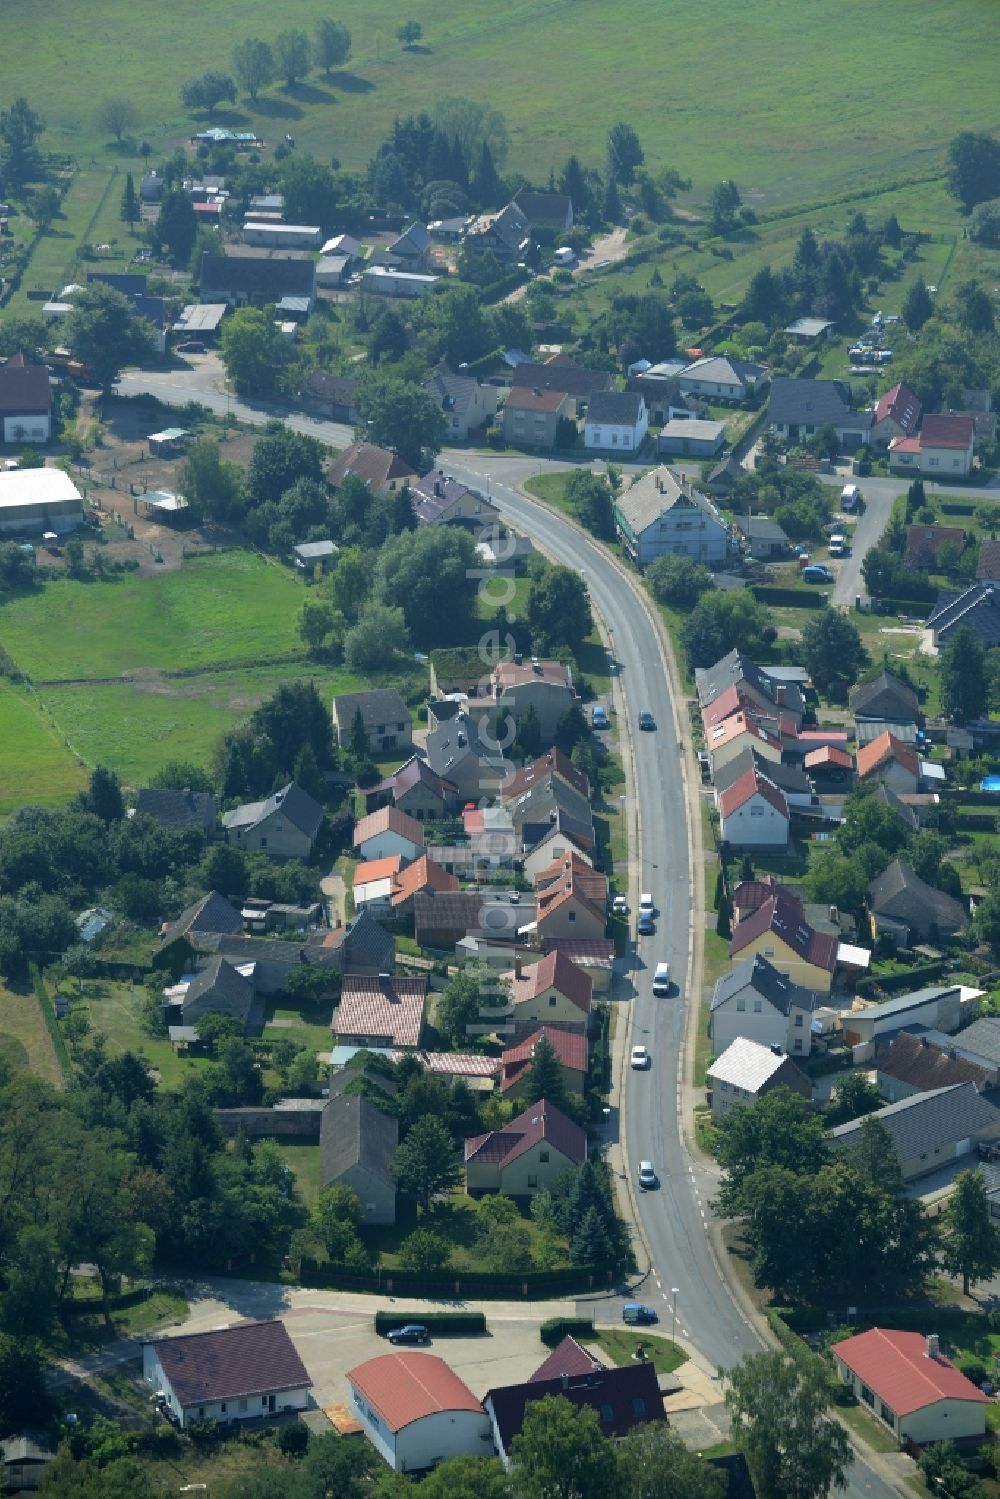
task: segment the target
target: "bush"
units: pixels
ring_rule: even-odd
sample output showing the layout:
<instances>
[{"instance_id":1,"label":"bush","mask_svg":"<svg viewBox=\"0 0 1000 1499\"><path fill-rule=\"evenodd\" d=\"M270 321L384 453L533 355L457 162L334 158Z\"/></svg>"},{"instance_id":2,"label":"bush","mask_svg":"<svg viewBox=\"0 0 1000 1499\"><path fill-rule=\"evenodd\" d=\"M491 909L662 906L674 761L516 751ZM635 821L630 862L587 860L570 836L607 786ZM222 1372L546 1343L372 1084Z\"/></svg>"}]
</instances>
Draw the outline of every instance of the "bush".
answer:
<instances>
[{"instance_id":1,"label":"bush","mask_svg":"<svg viewBox=\"0 0 1000 1499\"><path fill-rule=\"evenodd\" d=\"M820 592L766 585L753 585L751 591L758 602L774 607L797 607L810 609L823 608L826 603L826 596Z\"/></svg>"},{"instance_id":2,"label":"bush","mask_svg":"<svg viewBox=\"0 0 1000 1499\"><path fill-rule=\"evenodd\" d=\"M306 1452L309 1442L309 1430L299 1421L281 1427L278 1434L278 1448L285 1456L292 1457L302 1456Z\"/></svg>"},{"instance_id":3,"label":"bush","mask_svg":"<svg viewBox=\"0 0 1000 1499\"><path fill-rule=\"evenodd\" d=\"M466 1336L486 1333L485 1313L479 1312L392 1312L380 1310L375 1314L374 1323L376 1333L383 1336L390 1331L414 1323L422 1324L431 1332L440 1335Z\"/></svg>"},{"instance_id":4,"label":"bush","mask_svg":"<svg viewBox=\"0 0 1000 1499\"><path fill-rule=\"evenodd\" d=\"M541 1340L546 1347L554 1348L567 1336L578 1338L592 1337L594 1333L593 1319L580 1317L554 1317L542 1323L539 1331Z\"/></svg>"}]
</instances>

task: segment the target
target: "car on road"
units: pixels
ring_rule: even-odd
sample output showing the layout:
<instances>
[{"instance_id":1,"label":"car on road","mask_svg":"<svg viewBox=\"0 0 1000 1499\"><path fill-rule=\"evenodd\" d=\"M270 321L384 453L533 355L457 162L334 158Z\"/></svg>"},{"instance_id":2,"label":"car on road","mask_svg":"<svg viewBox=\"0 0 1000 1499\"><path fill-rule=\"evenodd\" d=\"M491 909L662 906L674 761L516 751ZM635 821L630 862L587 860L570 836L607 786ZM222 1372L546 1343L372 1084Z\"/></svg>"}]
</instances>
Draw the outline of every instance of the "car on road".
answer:
<instances>
[{"instance_id":1,"label":"car on road","mask_svg":"<svg viewBox=\"0 0 1000 1499\"><path fill-rule=\"evenodd\" d=\"M391 1329L387 1334L387 1339L391 1344L414 1345L422 1345L431 1342L429 1331L423 1324L407 1324L399 1328Z\"/></svg>"},{"instance_id":2,"label":"car on road","mask_svg":"<svg viewBox=\"0 0 1000 1499\"><path fill-rule=\"evenodd\" d=\"M602 705L598 704L592 708L591 721L592 727L596 730L606 730L610 728L610 723L607 711Z\"/></svg>"},{"instance_id":3,"label":"car on road","mask_svg":"<svg viewBox=\"0 0 1000 1499\"><path fill-rule=\"evenodd\" d=\"M658 1322L657 1312L650 1306L639 1303L626 1303L622 1309L622 1321L628 1325L648 1325Z\"/></svg>"},{"instance_id":4,"label":"car on road","mask_svg":"<svg viewBox=\"0 0 1000 1499\"><path fill-rule=\"evenodd\" d=\"M811 583L825 583L829 584L835 582L834 575L830 569L821 564L811 563L803 569L801 575L804 581Z\"/></svg>"},{"instance_id":5,"label":"car on road","mask_svg":"<svg viewBox=\"0 0 1000 1499\"><path fill-rule=\"evenodd\" d=\"M670 966L668 962L662 961L657 964L653 979L652 988L654 996L662 996L669 994L671 985L670 980Z\"/></svg>"},{"instance_id":6,"label":"car on road","mask_svg":"<svg viewBox=\"0 0 1000 1499\"><path fill-rule=\"evenodd\" d=\"M640 730L647 731L655 730L656 726L652 713L648 709L640 710L638 721Z\"/></svg>"},{"instance_id":7,"label":"car on road","mask_svg":"<svg viewBox=\"0 0 1000 1499\"><path fill-rule=\"evenodd\" d=\"M638 918L637 931L639 935L652 935L655 931L655 927L653 915L651 911L640 911Z\"/></svg>"},{"instance_id":8,"label":"car on road","mask_svg":"<svg viewBox=\"0 0 1000 1499\"><path fill-rule=\"evenodd\" d=\"M185 353L205 353L205 345L202 341L196 340L186 340L175 345L176 352Z\"/></svg>"},{"instance_id":9,"label":"car on road","mask_svg":"<svg viewBox=\"0 0 1000 1499\"><path fill-rule=\"evenodd\" d=\"M652 1162L648 1160L640 1160L638 1168L638 1180L641 1190L648 1190L654 1188L658 1185L658 1178Z\"/></svg>"},{"instance_id":10,"label":"car on road","mask_svg":"<svg viewBox=\"0 0 1000 1499\"><path fill-rule=\"evenodd\" d=\"M651 1058L648 1049L643 1045L636 1045L631 1048L630 1063L632 1069L639 1070L647 1070L651 1064Z\"/></svg>"}]
</instances>

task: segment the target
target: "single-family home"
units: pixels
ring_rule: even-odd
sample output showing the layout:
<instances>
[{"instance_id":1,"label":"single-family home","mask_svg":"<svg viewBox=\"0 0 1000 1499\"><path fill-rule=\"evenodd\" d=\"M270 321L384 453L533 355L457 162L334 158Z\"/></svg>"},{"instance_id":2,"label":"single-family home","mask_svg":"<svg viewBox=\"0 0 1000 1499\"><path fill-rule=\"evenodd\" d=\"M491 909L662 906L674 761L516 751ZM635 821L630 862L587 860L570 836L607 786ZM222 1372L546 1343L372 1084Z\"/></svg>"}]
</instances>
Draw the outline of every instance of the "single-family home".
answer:
<instances>
[{"instance_id":1,"label":"single-family home","mask_svg":"<svg viewBox=\"0 0 1000 1499\"><path fill-rule=\"evenodd\" d=\"M226 1016L237 1020L245 1033L254 1027L254 1021L262 1019L262 1007L255 1004L256 992L252 974L252 965L241 965L245 972L224 957L212 956L184 987L178 986L165 994L168 1001L177 1000L172 1009L179 1010L179 1024L196 1029L206 1015Z\"/></svg>"},{"instance_id":2,"label":"single-family home","mask_svg":"<svg viewBox=\"0 0 1000 1499\"><path fill-rule=\"evenodd\" d=\"M922 409L919 399L904 383L898 383L880 397L874 408L870 433L870 442L873 447L885 449L894 438L911 438L918 428Z\"/></svg>"},{"instance_id":3,"label":"single-family home","mask_svg":"<svg viewBox=\"0 0 1000 1499\"><path fill-rule=\"evenodd\" d=\"M914 570L927 572L937 570L939 552L943 548L957 548L959 552L964 548L966 533L962 527L914 524L907 527L904 560L907 567Z\"/></svg>"},{"instance_id":4,"label":"single-family home","mask_svg":"<svg viewBox=\"0 0 1000 1499\"><path fill-rule=\"evenodd\" d=\"M551 659L532 657L525 661L509 660L497 662L491 675L491 690L494 703L507 711L518 727L531 706L534 710L544 744L551 741L563 716L577 701L570 664ZM504 737L501 729L497 737Z\"/></svg>"},{"instance_id":5,"label":"single-family home","mask_svg":"<svg viewBox=\"0 0 1000 1499\"><path fill-rule=\"evenodd\" d=\"M810 1054L813 1036L812 1018L821 1001L816 991L804 988L779 971L768 959L758 953L737 963L715 983L710 1009L709 1032L715 1054L720 1056L737 1038L746 1038L768 1049L778 1048L782 1053L805 1057Z\"/></svg>"},{"instance_id":6,"label":"single-family home","mask_svg":"<svg viewBox=\"0 0 1000 1499\"><path fill-rule=\"evenodd\" d=\"M915 793L920 789L920 762L915 750L904 744L891 731L887 731L859 749L856 759L858 780L862 782L880 781L898 794Z\"/></svg>"},{"instance_id":7,"label":"single-family home","mask_svg":"<svg viewBox=\"0 0 1000 1499\"><path fill-rule=\"evenodd\" d=\"M390 451L359 439L325 464L324 473L328 486L335 491L350 476L357 478L366 484L374 495L383 495L397 492L418 477L417 471Z\"/></svg>"},{"instance_id":8,"label":"single-family home","mask_svg":"<svg viewBox=\"0 0 1000 1499\"><path fill-rule=\"evenodd\" d=\"M900 678L883 668L876 676L851 688L848 700L850 710L855 720L876 719L887 723L916 724L922 717L917 693Z\"/></svg>"},{"instance_id":9,"label":"single-family home","mask_svg":"<svg viewBox=\"0 0 1000 1499\"><path fill-rule=\"evenodd\" d=\"M413 914L413 901L418 894L430 891L451 892L459 890L459 879L446 869L443 864L431 858L425 853L398 873L395 879L391 902L393 916L398 919L411 919Z\"/></svg>"},{"instance_id":10,"label":"single-family home","mask_svg":"<svg viewBox=\"0 0 1000 1499\"><path fill-rule=\"evenodd\" d=\"M21 1430L0 1440L0 1492L17 1493L37 1490L40 1486L45 1471L56 1455L56 1445L47 1434L38 1430Z\"/></svg>"},{"instance_id":11,"label":"single-family home","mask_svg":"<svg viewBox=\"0 0 1000 1499\"><path fill-rule=\"evenodd\" d=\"M162 826L174 830L196 829L207 837L215 829L216 817L215 801L211 793L194 791L189 788L182 789L142 788L137 793L135 815L148 817Z\"/></svg>"},{"instance_id":12,"label":"single-family home","mask_svg":"<svg viewBox=\"0 0 1000 1499\"><path fill-rule=\"evenodd\" d=\"M918 1029L950 1033L957 1030L968 1010L963 1006L961 990L959 985L929 986L917 991L896 996L877 1004L863 1006L843 1015L842 1026L845 1043L852 1046L890 1036L903 1029Z\"/></svg>"},{"instance_id":13,"label":"single-family home","mask_svg":"<svg viewBox=\"0 0 1000 1499\"><path fill-rule=\"evenodd\" d=\"M330 1099L322 1111L319 1151L321 1188L344 1186L356 1192L361 1205L362 1221L367 1224L394 1224L396 1215L396 1184L393 1172L393 1164L398 1142L398 1119L379 1108L367 1095L344 1093Z\"/></svg>"},{"instance_id":14,"label":"single-family home","mask_svg":"<svg viewBox=\"0 0 1000 1499\"><path fill-rule=\"evenodd\" d=\"M282 1321L276 1320L243 1323L212 1331L163 1337L143 1343L143 1379L181 1430L196 1422L214 1420L224 1424L263 1418L280 1413L305 1410L310 1404L311 1380Z\"/></svg>"},{"instance_id":15,"label":"single-family home","mask_svg":"<svg viewBox=\"0 0 1000 1499\"><path fill-rule=\"evenodd\" d=\"M401 233L388 247L388 254L412 271L422 271L427 264L431 248L431 240L426 225L415 221L405 228Z\"/></svg>"},{"instance_id":16,"label":"single-family home","mask_svg":"<svg viewBox=\"0 0 1000 1499\"><path fill-rule=\"evenodd\" d=\"M717 797L723 840L732 847L777 850L787 849L790 826L790 812L784 793L758 769L755 765Z\"/></svg>"},{"instance_id":17,"label":"single-family home","mask_svg":"<svg viewBox=\"0 0 1000 1499\"><path fill-rule=\"evenodd\" d=\"M827 1132L828 1143L835 1151L851 1151L859 1144L865 1118L877 1120L888 1132L898 1157L904 1181L918 1179L970 1154L976 1144L1000 1139L1000 1109L978 1093L971 1080L951 1086L912 1095L866 1116L835 1127Z\"/></svg>"},{"instance_id":18,"label":"single-family home","mask_svg":"<svg viewBox=\"0 0 1000 1499\"><path fill-rule=\"evenodd\" d=\"M543 1040L552 1048L558 1061L562 1078L569 1093L583 1094L588 1068L588 1047L586 1035L582 1031L542 1026L505 1050L500 1058L500 1091L506 1097L520 1097L528 1083L536 1048Z\"/></svg>"},{"instance_id":19,"label":"single-family home","mask_svg":"<svg viewBox=\"0 0 1000 1499\"><path fill-rule=\"evenodd\" d=\"M538 937L558 936L585 938L600 938L606 936L608 890L607 877L590 866L573 849L535 875L534 882L538 895Z\"/></svg>"},{"instance_id":20,"label":"single-family home","mask_svg":"<svg viewBox=\"0 0 1000 1499\"><path fill-rule=\"evenodd\" d=\"M342 981L340 1000L330 1022L340 1044L412 1050L420 1046L423 1027L427 988L427 977L404 977L383 973L376 975L345 974Z\"/></svg>"},{"instance_id":21,"label":"single-family home","mask_svg":"<svg viewBox=\"0 0 1000 1499\"><path fill-rule=\"evenodd\" d=\"M774 667L761 667L735 648L712 666L695 670L696 689L701 709L705 709L735 686L756 705L751 711L761 718L782 718L791 721L796 729L801 726L806 706L802 691L802 679L784 673L791 670Z\"/></svg>"},{"instance_id":22,"label":"single-family home","mask_svg":"<svg viewBox=\"0 0 1000 1499\"><path fill-rule=\"evenodd\" d=\"M428 732L425 743L427 763L433 772L455 789L454 798L457 803L495 797L510 766L503 760L501 749L489 746L479 731L489 726L463 710L440 723Z\"/></svg>"},{"instance_id":23,"label":"single-family home","mask_svg":"<svg viewBox=\"0 0 1000 1499\"><path fill-rule=\"evenodd\" d=\"M910 1441L919 1447L939 1441L985 1436L988 1397L941 1353L938 1336L876 1327L832 1344L830 1348L840 1380L893 1434L899 1446Z\"/></svg>"},{"instance_id":24,"label":"single-family home","mask_svg":"<svg viewBox=\"0 0 1000 1499\"><path fill-rule=\"evenodd\" d=\"M894 1038L888 1050L879 1054L877 1065L877 1087L886 1101L891 1103L916 1094L971 1081L979 1092L992 1084L992 1075L989 1069L960 1055L950 1043L946 1046L934 1042L925 1034L919 1035L902 1030Z\"/></svg>"},{"instance_id":25,"label":"single-family home","mask_svg":"<svg viewBox=\"0 0 1000 1499\"><path fill-rule=\"evenodd\" d=\"M223 815L221 821L229 844L248 852L263 852L273 859L293 859L308 860L324 819L323 807L299 785L293 781L264 800L241 805Z\"/></svg>"},{"instance_id":26,"label":"single-family home","mask_svg":"<svg viewBox=\"0 0 1000 1499\"><path fill-rule=\"evenodd\" d=\"M538 1192L551 1189L562 1174L571 1167L581 1165L587 1157L587 1132L544 1098L497 1130L466 1139L464 1147L466 1190L470 1193L494 1191L513 1197L531 1196Z\"/></svg>"},{"instance_id":27,"label":"single-family home","mask_svg":"<svg viewBox=\"0 0 1000 1499\"><path fill-rule=\"evenodd\" d=\"M675 416L665 421L656 437L656 452L662 456L675 456L708 459L715 457L721 452L725 442L725 423L686 416Z\"/></svg>"},{"instance_id":28,"label":"single-family home","mask_svg":"<svg viewBox=\"0 0 1000 1499\"><path fill-rule=\"evenodd\" d=\"M684 368L677 377L681 390L686 393L692 393L710 401L724 400L740 404L767 378L768 371L764 366L726 355L700 357Z\"/></svg>"},{"instance_id":29,"label":"single-family home","mask_svg":"<svg viewBox=\"0 0 1000 1499\"><path fill-rule=\"evenodd\" d=\"M402 867L402 858L397 854L355 864L352 882L352 898L356 909L365 911L378 919L383 919L391 914L393 897L396 887L396 881Z\"/></svg>"},{"instance_id":30,"label":"single-family home","mask_svg":"<svg viewBox=\"0 0 1000 1499\"><path fill-rule=\"evenodd\" d=\"M309 307L316 301L315 265L312 259L273 255L267 258L249 255L207 253L202 256L199 286L200 300L207 303L226 303L233 307L278 305L285 297L305 298Z\"/></svg>"},{"instance_id":31,"label":"single-family home","mask_svg":"<svg viewBox=\"0 0 1000 1499\"><path fill-rule=\"evenodd\" d=\"M554 948L537 962L525 965L518 958L513 968L500 976L510 985L513 1024L516 1035L522 1038L532 1035L539 1027L566 1029L585 1034L589 1026L593 989L592 979L562 951Z\"/></svg>"},{"instance_id":32,"label":"single-family home","mask_svg":"<svg viewBox=\"0 0 1000 1499\"><path fill-rule=\"evenodd\" d=\"M739 922L733 931L729 948L730 958L747 957L760 953L782 972L804 987L825 995L829 994L837 961L838 942L836 936L816 930L806 919L801 902L785 887L780 887L759 908Z\"/></svg>"},{"instance_id":33,"label":"single-family home","mask_svg":"<svg viewBox=\"0 0 1000 1499\"><path fill-rule=\"evenodd\" d=\"M512 1445L523 1428L526 1411L533 1402L554 1397L566 1401L577 1410L593 1410L599 1418L602 1435L616 1440L649 1422L667 1422L663 1399L652 1361L634 1362L607 1368L572 1339L565 1339L525 1383L490 1389L482 1402L491 1424L493 1444L505 1468L510 1468Z\"/></svg>"},{"instance_id":34,"label":"single-family home","mask_svg":"<svg viewBox=\"0 0 1000 1499\"><path fill-rule=\"evenodd\" d=\"M338 376L322 370L314 370L304 379L299 392L300 402L304 410L327 420L353 425L357 424L359 417L357 406L358 380L352 377Z\"/></svg>"},{"instance_id":35,"label":"single-family home","mask_svg":"<svg viewBox=\"0 0 1000 1499\"><path fill-rule=\"evenodd\" d=\"M195 902L171 923L165 924L161 930L161 943L155 961L156 967L173 967L178 974L188 967L196 953L205 951L203 940L208 934L227 933L239 937L243 932L243 921L239 910L217 891L213 890Z\"/></svg>"},{"instance_id":36,"label":"single-family home","mask_svg":"<svg viewBox=\"0 0 1000 1499\"><path fill-rule=\"evenodd\" d=\"M736 525L746 544L746 552L752 559L765 561L787 557L790 549L790 542L787 534L779 523L766 515L741 516L736 517Z\"/></svg>"},{"instance_id":37,"label":"single-family home","mask_svg":"<svg viewBox=\"0 0 1000 1499\"><path fill-rule=\"evenodd\" d=\"M584 428L584 444L587 449L621 453L637 453L644 443L648 426L648 412L642 395L631 392L608 391L596 391L589 401Z\"/></svg>"},{"instance_id":38,"label":"single-family home","mask_svg":"<svg viewBox=\"0 0 1000 1499\"><path fill-rule=\"evenodd\" d=\"M852 412L850 386L840 381L781 377L773 380L769 394L768 418L772 432L794 445L814 437L823 427L831 427L835 432L842 449L853 451L867 444L872 420L871 412Z\"/></svg>"},{"instance_id":39,"label":"single-family home","mask_svg":"<svg viewBox=\"0 0 1000 1499\"><path fill-rule=\"evenodd\" d=\"M953 1035L947 1034L947 1028L941 1027L941 1034L932 1029L927 1033L930 1038L953 1054L980 1067L987 1073L989 1087L996 1087L1000 1079L1000 1017L989 1016L978 1019Z\"/></svg>"},{"instance_id":40,"label":"single-family home","mask_svg":"<svg viewBox=\"0 0 1000 1499\"><path fill-rule=\"evenodd\" d=\"M750 769L756 767L782 791L791 810L809 808L815 805L816 795L807 775L802 768L768 759L758 754L755 749L746 748L725 763L717 766L713 773L713 782L716 792L720 794L733 784Z\"/></svg>"},{"instance_id":41,"label":"single-family home","mask_svg":"<svg viewBox=\"0 0 1000 1499\"><path fill-rule=\"evenodd\" d=\"M412 723L408 709L397 689L379 688L337 695L333 699L333 725L339 746L344 749L350 745L359 713L370 752L376 754L399 748L410 748L412 744Z\"/></svg>"},{"instance_id":42,"label":"single-family home","mask_svg":"<svg viewBox=\"0 0 1000 1499\"><path fill-rule=\"evenodd\" d=\"M52 395L48 372L43 364L28 360L22 351L10 356L0 367L0 440L6 444L45 443L50 439Z\"/></svg>"},{"instance_id":43,"label":"single-family home","mask_svg":"<svg viewBox=\"0 0 1000 1499\"><path fill-rule=\"evenodd\" d=\"M958 628L969 627L981 645L988 649L1000 643L1000 582L980 581L960 592L940 592L936 604L927 621L927 628L939 650Z\"/></svg>"},{"instance_id":44,"label":"single-family home","mask_svg":"<svg viewBox=\"0 0 1000 1499\"><path fill-rule=\"evenodd\" d=\"M557 446L560 420L571 420L572 401L564 391L519 385L513 389L502 409L501 418L504 440L509 446L534 449L551 450Z\"/></svg>"},{"instance_id":45,"label":"single-family home","mask_svg":"<svg viewBox=\"0 0 1000 1499\"><path fill-rule=\"evenodd\" d=\"M754 1103L759 1098L779 1087L786 1088L807 1099L812 1098L812 1085L810 1080L780 1047L762 1045L746 1037L737 1037L712 1063L705 1074L711 1083L711 1108L713 1120L722 1119L733 1107Z\"/></svg>"},{"instance_id":46,"label":"single-family home","mask_svg":"<svg viewBox=\"0 0 1000 1499\"><path fill-rule=\"evenodd\" d=\"M945 480L967 477L972 470L975 438L975 421L973 416L959 413L926 413L917 436L896 437L890 440L888 450L890 468L903 473L912 473Z\"/></svg>"},{"instance_id":47,"label":"single-family home","mask_svg":"<svg viewBox=\"0 0 1000 1499\"><path fill-rule=\"evenodd\" d=\"M394 806L382 806L356 823L352 842L358 858L367 861L397 856L406 863L419 857L424 848L424 829L417 820Z\"/></svg>"},{"instance_id":48,"label":"single-family home","mask_svg":"<svg viewBox=\"0 0 1000 1499\"><path fill-rule=\"evenodd\" d=\"M706 731L706 743L714 776L732 760L751 750L758 760L779 763L782 757L782 746L780 738L764 729L752 714L741 711L730 715Z\"/></svg>"},{"instance_id":49,"label":"single-family home","mask_svg":"<svg viewBox=\"0 0 1000 1499\"><path fill-rule=\"evenodd\" d=\"M424 1352L400 1351L374 1357L346 1372L352 1409L370 1443L392 1470L400 1473L419 1472L447 1459L466 1457L490 1457L492 1453L489 1419L475 1395L440 1357Z\"/></svg>"},{"instance_id":50,"label":"single-family home","mask_svg":"<svg viewBox=\"0 0 1000 1499\"><path fill-rule=\"evenodd\" d=\"M911 946L914 939L942 938L953 935L966 924L968 913L962 902L927 883L902 859L896 858L868 886L868 903L877 933L892 935L905 947Z\"/></svg>"},{"instance_id":51,"label":"single-family home","mask_svg":"<svg viewBox=\"0 0 1000 1499\"><path fill-rule=\"evenodd\" d=\"M593 994L600 996L606 995L610 990L615 961L615 947L612 939L604 938L600 939L543 937L541 941L541 950L545 957L557 952L567 958L591 980Z\"/></svg>"},{"instance_id":52,"label":"single-family home","mask_svg":"<svg viewBox=\"0 0 1000 1499\"><path fill-rule=\"evenodd\" d=\"M501 264L505 265L522 258L528 250L530 227L529 221L515 203L509 202L499 213L485 213L476 218L466 232L465 245L470 251L481 253L490 250Z\"/></svg>"},{"instance_id":53,"label":"single-family home","mask_svg":"<svg viewBox=\"0 0 1000 1499\"><path fill-rule=\"evenodd\" d=\"M423 382L423 389L441 408L447 420L447 441L451 443L464 442L491 422L497 411L500 390L496 385L483 383L471 376L439 372Z\"/></svg>"},{"instance_id":54,"label":"single-family home","mask_svg":"<svg viewBox=\"0 0 1000 1499\"><path fill-rule=\"evenodd\" d=\"M376 807L388 800L396 810L419 822L441 820L458 801L458 789L455 784L438 775L426 761L414 754L393 774L366 791L367 805Z\"/></svg>"},{"instance_id":55,"label":"single-family home","mask_svg":"<svg viewBox=\"0 0 1000 1499\"><path fill-rule=\"evenodd\" d=\"M500 520L500 511L485 496L450 477L442 469L436 469L410 485L410 497L414 517L418 526L433 524L455 524L477 533L488 527L495 528Z\"/></svg>"},{"instance_id":56,"label":"single-family home","mask_svg":"<svg viewBox=\"0 0 1000 1499\"><path fill-rule=\"evenodd\" d=\"M688 479L664 464L637 478L616 498L614 509L616 528L625 548L640 567L645 567L660 555L685 555L712 567L722 566L729 553L728 528L712 501L692 485Z\"/></svg>"},{"instance_id":57,"label":"single-family home","mask_svg":"<svg viewBox=\"0 0 1000 1499\"><path fill-rule=\"evenodd\" d=\"M541 363L527 361L516 365L511 375L513 391L528 389L562 393L567 399L566 415L573 419L579 417L596 394L612 389L612 375L606 370L592 369L578 364L567 354L554 354Z\"/></svg>"},{"instance_id":58,"label":"single-family home","mask_svg":"<svg viewBox=\"0 0 1000 1499\"><path fill-rule=\"evenodd\" d=\"M574 212L571 199L567 194L550 191L537 191L528 187L521 187L513 196L511 202L525 218L531 228L567 230L573 226Z\"/></svg>"}]
</instances>

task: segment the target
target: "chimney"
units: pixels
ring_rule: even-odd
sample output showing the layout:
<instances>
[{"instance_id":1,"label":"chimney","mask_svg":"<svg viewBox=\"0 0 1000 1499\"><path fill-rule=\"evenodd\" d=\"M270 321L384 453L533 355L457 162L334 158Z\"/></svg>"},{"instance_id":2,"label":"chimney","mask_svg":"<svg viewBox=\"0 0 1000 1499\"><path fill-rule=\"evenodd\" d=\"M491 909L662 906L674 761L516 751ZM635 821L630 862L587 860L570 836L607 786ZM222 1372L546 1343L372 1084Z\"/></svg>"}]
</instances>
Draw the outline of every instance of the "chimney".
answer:
<instances>
[{"instance_id":1,"label":"chimney","mask_svg":"<svg viewBox=\"0 0 1000 1499\"><path fill-rule=\"evenodd\" d=\"M784 1055L782 1047L778 1044L772 1044L770 1047L772 1054L779 1057Z\"/></svg>"},{"instance_id":2,"label":"chimney","mask_svg":"<svg viewBox=\"0 0 1000 1499\"><path fill-rule=\"evenodd\" d=\"M940 1349L939 1336L936 1334L931 1334L927 1336L927 1343L926 1356L930 1359L938 1360L940 1354Z\"/></svg>"},{"instance_id":3,"label":"chimney","mask_svg":"<svg viewBox=\"0 0 1000 1499\"><path fill-rule=\"evenodd\" d=\"M567 1373L564 1372L560 1374L561 1386L564 1391L569 1389L569 1377Z\"/></svg>"},{"instance_id":4,"label":"chimney","mask_svg":"<svg viewBox=\"0 0 1000 1499\"><path fill-rule=\"evenodd\" d=\"M515 980L520 980L522 977L522 966L520 958L515 957L514 964L514 976Z\"/></svg>"},{"instance_id":5,"label":"chimney","mask_svg":"<svg viewBox=\"0 0 1000 1499\"><path fill-rule=\"evenodd\" d=\"M437 497L441 497L442 493L442 487L439 480L436 479L434 482L434 493Z\"/></svg>"}]
</instances>

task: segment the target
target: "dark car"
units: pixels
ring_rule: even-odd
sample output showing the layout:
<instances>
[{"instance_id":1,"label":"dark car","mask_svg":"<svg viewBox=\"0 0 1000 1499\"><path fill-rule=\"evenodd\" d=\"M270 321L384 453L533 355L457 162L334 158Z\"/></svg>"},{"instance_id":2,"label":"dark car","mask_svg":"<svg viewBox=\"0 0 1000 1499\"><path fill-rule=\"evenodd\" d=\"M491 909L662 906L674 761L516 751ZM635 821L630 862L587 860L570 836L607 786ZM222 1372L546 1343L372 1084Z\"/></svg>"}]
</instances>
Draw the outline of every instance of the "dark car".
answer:
<instances>
[{"instance_id":1,"label":"dark car","mask_svg":"<svg viewBox=\"0 0 1000 1499\"><path fill-rule=\"evenodd\" d=\"M647 1325L656 1323L658 1319L655 1309L647 1305L638 1303L628 1303L622 1307L622 1321L628 1325Z\"/></svg>"},{"instance_id":2,"label":"dark car","mask_svg":"<svg viewBox=\"0 0 1000 1499\"><path fill-rule=\"evenodd\" d=\"M186 353L205 353L205 345L202 341L196 340L186 340L175 345L177 352Z\"/></svg>"},{"instance_id":3,"label":"dark car","mask_svg":"<svg viewBox=\"0 0 1000 1499\"><path fill-rule=\"evenodd\" d=\"M651 935L655 933L655 926L653 914L648 911L641 911L638 917L637 930L639 935Z\"/></svg>"},{"instance_id":4,"label":"dark car","mask_svg":"<svg viewBox=\"0 0 1000 1499\"><path fill-rule=\"evenodd\" d=\"M427 1328L420 1324L407 1324L402 1327L390 1330L387 1335L387 1340L392 1344L425 1344L430 1342L430 1335Z\"/></svg>"},{"instance_id":5,"label":"dark car","mask_svg":"<svg viewBox=\"0 0 1000 1499\"><path fill-rule=\"evenodd\" d=\"M640 730L655 730L656 726L652 713L648 710L642 710L639 714L638 722Z\"/></svg>"}]
</instances>

